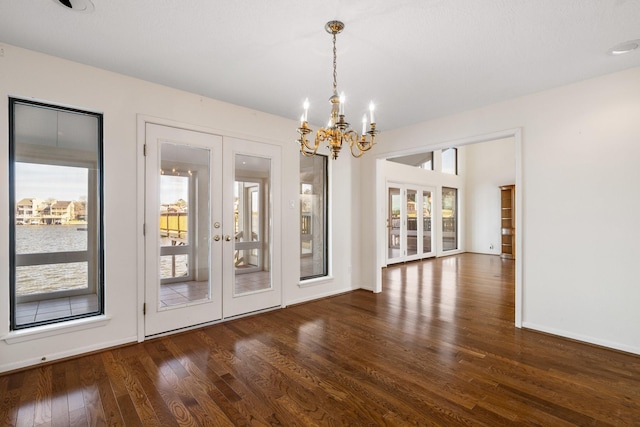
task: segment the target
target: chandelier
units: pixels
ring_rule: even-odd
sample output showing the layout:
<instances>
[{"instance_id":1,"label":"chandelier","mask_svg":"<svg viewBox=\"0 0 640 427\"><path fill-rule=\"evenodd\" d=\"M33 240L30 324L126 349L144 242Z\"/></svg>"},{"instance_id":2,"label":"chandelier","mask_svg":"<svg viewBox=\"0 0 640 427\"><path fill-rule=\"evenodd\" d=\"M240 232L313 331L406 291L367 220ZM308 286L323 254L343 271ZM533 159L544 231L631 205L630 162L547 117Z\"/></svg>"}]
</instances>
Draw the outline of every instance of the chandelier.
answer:
<instances>
[{"instance_id":1,"label":"chandelier","mask_svg":"<svg viewBox=\"0 0 640 427\"><path fill-rule=\"evenodd\" d=\"M344 93L338 96L337 87L337 74L336 35L344 29L344 24L339 21L330 21L325 25L325 29L333 38L333 94L329 99L331 106L330 120L326 128L320 128L316 133L315 141L312 146L307 139L307 134L313 131L309 128L307 120L309 105L308 98L304 102L304 111L300 120L301 124L297 131L300 135L297 141L300 146L301 153L306 156L311 156L315 155L321 143L326 142L332 159L336 159L344 143L348 143L352 155L356 158L360 157L374 145L376 132L374 117L374 103L369 103L369 130L366 132L367 118L366 113L363 117L361 137L356 131L349 128L350 124L345 121L344 106L345 100Z\"/></svg>"}]
</instances>

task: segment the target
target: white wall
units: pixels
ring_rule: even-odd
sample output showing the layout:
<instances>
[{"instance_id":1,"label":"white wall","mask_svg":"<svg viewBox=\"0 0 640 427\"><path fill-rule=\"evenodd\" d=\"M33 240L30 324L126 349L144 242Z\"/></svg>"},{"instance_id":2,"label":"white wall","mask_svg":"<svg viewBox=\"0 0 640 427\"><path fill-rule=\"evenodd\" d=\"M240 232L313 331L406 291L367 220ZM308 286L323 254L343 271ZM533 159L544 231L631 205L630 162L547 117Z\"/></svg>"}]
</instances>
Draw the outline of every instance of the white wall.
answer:
<instances>
[{"instance_id":1,"label":"white wall","mask_svg":"<svg viewBox=\"0 0 640 427\"><path fill-rule=\"evenodd\" d=\"M24 341L11 343L5 339L9 335L9 244L7 232L0 232L0 309L0 372L39 363L43 357L49 360L137 340L138 322L142 321L138 292L141 286L139 272L143 265L136 248L141 244L137 211L122 217L123 206L136 211L142 194L137 194L136 185L138 174L137 116L144 115L210 129L214 133L280 145L283 147L282 202L283 240L283 283L284 303L288 304L353 289L348 270L353 247L340 244L333 244L333 278L305 288L299 287L299 153L295 143L297 122L229 104L11 46L3 44L5 53L0 59L0 146L0 230L9 230L8 173L8 96L31 98L104 113L104 170L105 188L106 314L110 319L101 326L91 325L86 329L58 331L58 326L43 329L54 329L53 335L27 337ZM351 232L351 217L340 214L352 202L351 163L346 155L332 164L334 185L332 194L334 222L331 239L339 243Z\"/></svg>"},{"instance_id":2,"label":"white wall","mask_svg":"<svg viewBox=\"0 0 640 427\"><path fill-rule=\"evenodd\" d=\"M504 185L515 184L515 143L513 137L466 146L465 182L466 186L465 199L466 251L470 252L490 254L499 254L501 250L501 206L499 186Z\"/></svg>"},{"instance_id":3,"label":"white wall","mask_svg":"<svg viewBox=\"0 0 640 427\"><path fill-rule=\"evenodd\" d=\"M382 133L372 155L362 158L362 181L376 181L377 159L389 153L421 147L440 147L509 129L522 128L521 163L522 227L519 231L523 246L520 258L523 266L522 299L522 326L640 354L640 282L636 266L639 258L640 224L636 218L640 208L640 166L640 68L635 68L404 128ZM375 248L364 247L361 253L363 283L372 283L380 273L375 269ZM361 184L363 209L375 210L375 190ZM363 224L363 235L376 235L376 224ZM376 212L378 222L382 213Z\"/></svg>"}]
</instances>

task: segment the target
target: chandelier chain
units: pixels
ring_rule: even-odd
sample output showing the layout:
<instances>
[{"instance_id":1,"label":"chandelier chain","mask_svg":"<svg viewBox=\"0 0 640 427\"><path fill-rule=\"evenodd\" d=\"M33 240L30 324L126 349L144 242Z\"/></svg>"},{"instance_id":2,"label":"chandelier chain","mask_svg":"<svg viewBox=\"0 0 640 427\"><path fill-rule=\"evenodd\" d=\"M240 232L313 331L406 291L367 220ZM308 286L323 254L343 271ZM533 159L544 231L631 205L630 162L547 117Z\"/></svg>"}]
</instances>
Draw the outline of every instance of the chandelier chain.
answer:
<instances>
[{"instance_id":1,"label":"chandelier chain","mask_svg":"<svg viewBox=\"0 0 640 427\"><path fill-rule=\"evenodd\" d=\"M333 90L334 94L337 94L337 59L336 38L336 32L333 32Z\"/></svg>"}]
</instances>

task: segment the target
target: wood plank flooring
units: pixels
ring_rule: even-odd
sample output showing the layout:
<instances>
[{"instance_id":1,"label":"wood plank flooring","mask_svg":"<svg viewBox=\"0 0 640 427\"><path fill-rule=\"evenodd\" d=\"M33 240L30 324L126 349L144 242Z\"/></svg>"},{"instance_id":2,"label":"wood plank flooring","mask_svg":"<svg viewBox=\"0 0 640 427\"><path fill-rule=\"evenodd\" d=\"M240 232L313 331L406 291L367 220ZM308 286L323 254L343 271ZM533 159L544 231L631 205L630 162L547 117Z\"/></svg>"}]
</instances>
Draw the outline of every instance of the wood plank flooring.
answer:
<instances>
[{"instance_id":1,"label":"wood plank flooring","mask_svg":"<svg viewBox=\"0 0 640 427\"><path fill-rule=\"evenodd\" d=\"M83 426L88 425L141 426L285 426L344 425L355 426L454 425L640 426L640 357L514 328L514 263L494 256L465 254L390 267L384 271L384 293L358 291L175 335L10 374L0 376L0 426Z\"/></svg>"}]
</instances>

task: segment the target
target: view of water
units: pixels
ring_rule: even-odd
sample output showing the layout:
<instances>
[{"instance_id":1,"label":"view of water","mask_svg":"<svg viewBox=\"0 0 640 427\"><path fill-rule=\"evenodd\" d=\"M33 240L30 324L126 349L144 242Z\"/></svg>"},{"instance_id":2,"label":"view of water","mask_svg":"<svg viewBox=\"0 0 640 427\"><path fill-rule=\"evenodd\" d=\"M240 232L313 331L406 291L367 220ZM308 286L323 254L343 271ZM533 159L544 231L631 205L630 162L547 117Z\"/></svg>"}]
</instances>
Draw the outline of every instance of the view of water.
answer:
<instances>
[{"instance_id":1,"label":"view of water","mask_svg":"<svg viewBox=\"0 0 640 427\"><path fill-rule=\"evenodd\" d=\"M82 251L87 250L87 239L86 224L76 224L72 225L62 225L16 226L16 254L43 253L59 252Z\"/></svg>"},{"instance_id":2,"label":"view of water","mask_svg":"<svg viewBox=\"0 0 640 427\"><path fill-rule=\"evenodd\" d=\"M16 254L18 255L81 251L86 251L88 243L86 224L75 224L73 225L24 225L16 226ZM71 263L47 264L16 267L16 295L19 296L39 293L83 288L87 287L88 277L88 262L75 262ZM161 256L160 263L160 278L180 277L187 275L188 255ZM161 238L161 245L172 245L169 238Z\"/></svg>"},{"instance_id":3,"label":"view of water","mask_svg":"<svg viewBox=\"0 0 640 427\"><path fill-rule=\"evenodd\" d=\"M83 251L87 250L87 236L86 225L81 224L73 225L47 225L37 226L33 225L21 226L16 226L16 255L44 253ZM47 264L16 267L16 296L45 292L82 288L87 286L88 273L86 262L73 262L75 263Z\"/></svg>"}]
</instances>

